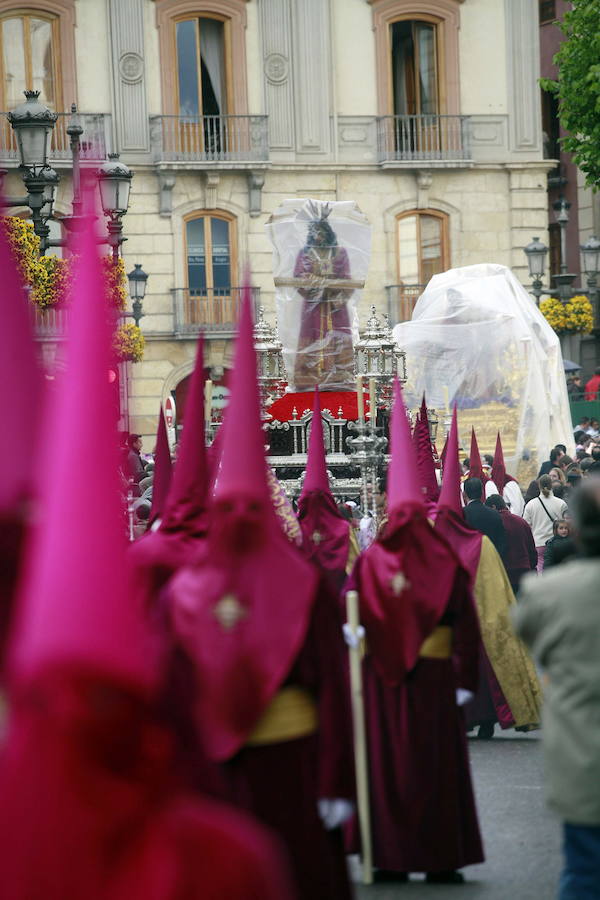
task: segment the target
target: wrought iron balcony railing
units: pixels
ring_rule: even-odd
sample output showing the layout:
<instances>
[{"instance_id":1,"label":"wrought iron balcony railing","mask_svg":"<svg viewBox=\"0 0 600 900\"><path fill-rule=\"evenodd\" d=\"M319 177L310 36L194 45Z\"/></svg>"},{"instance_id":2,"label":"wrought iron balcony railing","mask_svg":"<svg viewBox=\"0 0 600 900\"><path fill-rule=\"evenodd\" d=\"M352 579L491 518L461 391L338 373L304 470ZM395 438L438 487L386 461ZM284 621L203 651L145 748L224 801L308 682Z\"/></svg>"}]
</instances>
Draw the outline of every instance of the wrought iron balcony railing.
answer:
<instances>
[{"instance_id":1,"label":"wrought iron balcony railing","mask_svg":"<svg viewBox=\"0 0 600 900\"><path fill-rule=\"evenodd\" d=\"M80 156L81 160L104 161L112 150L111 115L101 113L79 113L78 117L82 128ZM71 113L59 113L57 121L52 131L49 157L50 161L71 160L70 139L66 131L71 117ZM17 161L19 157L15 134L3 111L0 115L0 161Z\"/></svg>"},{"instance_id":2,"label":"wrought iron balcony railing","mask_svg":"<svg viewBox=\"0 0 600 900\"><path fill-rule=\"evenodd\" d=\"M238 319L243 289L239 287L228 287L230 288L208 289L197 292L182 288L173 289L174 315L174 332L180 335L193 335L202 330L206 333L232 334L235 330ZM251 288L254 305L256 310L260 293L260 288Z\"/></svg>"},{"instance_id":3,"label":"wrought iron balcony railing","mask_svg":"<svg viewBox=\"0 0 600 900\"><path fill-rule=\"evenodd\" d=\"M389 322L391 326L410 320L415 306L419 298L424 291L425 285L419 284L394 285L386 286L387 301Z\"/></svg>"},{"instance_id":4,"label":"wrought iron balcony railing","mask_svg":"<svg viewBox=\"0 0 600 900\"><path fill-rule=\"evenodd\" d=\"M378 154L380 162L424 160L435 161L465 161L470 159L468 127L469 116L456 115L402 115L378 117Z\"/></svg>"},{"instance_id":5,"label":"wrought iron balcony railing","mask_svg":"<svg viewBox=\"0 0 600 900\"><path fill-rule=\"evenodd\" d=\"M234 115L216 116L180 116L164 115L151 117L151 137L155 159L159 161L178 162L255 162L268 160L268 116L238 116Z\"/></svg>"}]
</instances>

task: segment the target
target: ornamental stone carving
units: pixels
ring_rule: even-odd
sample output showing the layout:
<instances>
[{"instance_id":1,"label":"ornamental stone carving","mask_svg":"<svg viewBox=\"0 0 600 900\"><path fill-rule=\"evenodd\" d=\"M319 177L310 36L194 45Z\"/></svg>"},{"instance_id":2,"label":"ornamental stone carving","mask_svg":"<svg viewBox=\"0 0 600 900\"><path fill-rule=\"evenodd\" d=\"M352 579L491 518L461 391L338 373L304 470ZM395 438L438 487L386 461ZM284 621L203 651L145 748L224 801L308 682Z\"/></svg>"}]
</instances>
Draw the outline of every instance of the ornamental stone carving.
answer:
<instances>
[{"instance_id":1,"label":"ornamental stone carving","mask_svg":"<svg viewBox=\"0 0 600 900\"><path fill-rule=\"evenodd\" d=\"M138 81L142 78L144 65L142 57L137 52L129 51L121 56L119 62L119 68L120 74L123 80L128 83L134 83Z\"/></svg>"},{"instance_id":2,"label":"ornamental stone carving","mask_svg":"<svg viewBox=\"0 0 600 900\"><path fill-rule=\"evenodd\" d=\"M266 76L268 81L273 84L281 84L287 80L289 72L289 64L288 60L283 54L277 53L271 53L266 57L264 67Z\"/></svg>"}]
</instances>

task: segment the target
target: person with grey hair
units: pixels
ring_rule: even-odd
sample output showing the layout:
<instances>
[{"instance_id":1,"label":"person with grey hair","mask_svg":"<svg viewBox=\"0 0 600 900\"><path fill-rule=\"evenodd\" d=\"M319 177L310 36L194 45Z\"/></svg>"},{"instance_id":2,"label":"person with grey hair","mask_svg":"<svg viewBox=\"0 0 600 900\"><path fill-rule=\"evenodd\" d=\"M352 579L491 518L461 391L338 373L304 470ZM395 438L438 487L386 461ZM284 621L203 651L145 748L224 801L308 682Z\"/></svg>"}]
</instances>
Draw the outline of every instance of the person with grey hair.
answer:
<instances>
[{"instance_id":1,"label":"person with grey hair","mask_svg":"<svg viewBox=\"0 0 600 900\"><path fill-rule=\"evenodd\" d=\"M541 577L527 576L522 580L519 603L513 616L516 630L545 670L547 677L546 697L543 712L543 741L546 777L546 795L549 805L564 822L564 863L559 896L560 900L583 900L600 897L600 607L598 586L600 582L600 477L589 477L574 493L572 502L578 557L548 572Z\"/></svg>"}]
</instances>

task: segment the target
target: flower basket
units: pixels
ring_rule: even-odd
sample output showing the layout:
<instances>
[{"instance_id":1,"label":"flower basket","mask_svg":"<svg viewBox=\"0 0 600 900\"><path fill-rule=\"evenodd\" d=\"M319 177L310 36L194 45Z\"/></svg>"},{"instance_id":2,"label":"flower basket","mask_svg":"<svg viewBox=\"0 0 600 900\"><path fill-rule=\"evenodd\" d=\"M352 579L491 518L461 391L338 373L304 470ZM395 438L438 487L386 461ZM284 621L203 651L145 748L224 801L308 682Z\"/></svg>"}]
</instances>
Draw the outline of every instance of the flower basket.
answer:
<instances>
[{"instance_id":1,"label":"flower basket","mask_svg":"<svg viewBox=\"0 0 600 900\"><path fill-rule=\"evenodd\" d=\"M540 303L540 310L554 330L558 335L579 334L588 334L593 330L594 319L592 305L588 298L583 295L577 295L565 303L557 298L548 298Z\"/></svg>"},{"instance_id":2,"label":"flower basket","mask_svg":"<svg viewBox=\"0 0 600 900\"><path fill-rule=\"evenodd\" d=\"M116 331L113 346L119 361L128 361L134 363L141 361L143 357L145 342L141 329L133 323L126 323L119 326Z\"/></svg>"}]
</instances>

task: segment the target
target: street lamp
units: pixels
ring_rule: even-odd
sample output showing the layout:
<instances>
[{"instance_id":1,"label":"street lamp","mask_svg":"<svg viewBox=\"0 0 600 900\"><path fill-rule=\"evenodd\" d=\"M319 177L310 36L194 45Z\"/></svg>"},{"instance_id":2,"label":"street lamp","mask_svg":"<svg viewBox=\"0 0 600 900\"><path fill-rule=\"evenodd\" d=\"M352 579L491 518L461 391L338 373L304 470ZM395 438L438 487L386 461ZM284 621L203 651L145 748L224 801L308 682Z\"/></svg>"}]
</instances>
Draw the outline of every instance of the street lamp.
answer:
<instances>
[{"instance_id":1,"label":"street lamp","mask_svg":"<svg viewBox=\"0 0 600 900\"><path fill-rule=\"evenodd\" d=\"M125 164L120 162L118 153L111 153L109 157L109 161L99 168L98 174L101 204L105 215L108 219L108 243L112 246L113 260L117 262L119 254L119 246L123 242L122 231L122 218L128 211L131 182L133 174Z\"/></svg>"},{"instance_id":2,"label":"street lamp","mask_svg":"<svg viewBox=\"0 0 600 900\"><path fill-rule=\"evenodd\" d=\"M428 422L430 442L434 445L436 440L439 422L439 419L435 410L428 408L427 411Z\"/></svg>"},{"instance_id":3,"label":"street lamp","mask_svg":"<svg viewBox=\"0 0 600 900\"><path fill-rule=\"evenodd\" d=\"M598 306L597 276L600 269L600 242L595 236L591 236L580 248L583 260L583 270L586 276L588 296L594 307L594 312L595 328L600 327L600 312Z\"/></svg>"},{"instance_id":4,"label":"street lamp","mask_svg":"<svg viewBox=\"0 0 600 900\"><path fill-rule=\"evenodd\" d=\"M139 327L139 323L144 314L142 310L142 304L146 290L146 285L148 278L148 274L143 271L140 264L135 263L133 269L128 275L129 292L132 302L133 317L136 325Z\"/></svg>"},{"instance_id":5,"label":"street lamp","mask_svg":"<svg viewBox=\"0 0 600 900\"><path fill-rule=\"evenodd\" d=\"M532 279L532 289L531 293L535 296L537 306L539 306L540 297L543 292L542 280L545 268L545 260L548 249L538 237L534 237L532 241L524 249L527 259L530 278Z\"/></svg>"},{"instance_id":6,"label":"street lamp","mask_svg":"<svg viewBox=\"0 0 600 900\"><path fill-rule=\"evenodd\" d=\"M29 91L24 91L26 99L25 103L21 104L14 110L8 113L7 117L15 133L22 167L35 169L44 167L47 162L50 140L50 136L58 117L57 113L52 111L39 102L39 91Z\"/></svg>"},{"instance_id":7,"label":"street lamp","mask_svg":"<svg viewBox=\"0 0 600 900\"><path fill-rule=\"evenodd\" d=\"M53 213L53 207L55 200L57 186L60 180L58 173L51 166L45 166L40 173L43 178L44 184L43 192L44 206L43 219L51 218Z\"/></svg>"},{"instance_id":8,"label":"street lamp","mask_svg":"<svg viewBox=\"0 0 600 900\"><path fill-rule=\"evenodd\" d=\"M556 287L556 292L563 303L566 303L572 295L572 285L577 275L568 272L567 259L567 254L566 231L569 220L569 211L571 204L565 199L564 195L561 194L558 200L553 203L556 221L560 228L561 250L560 273L552 276L554 282Z\"/></svg>"}]
</instances>

